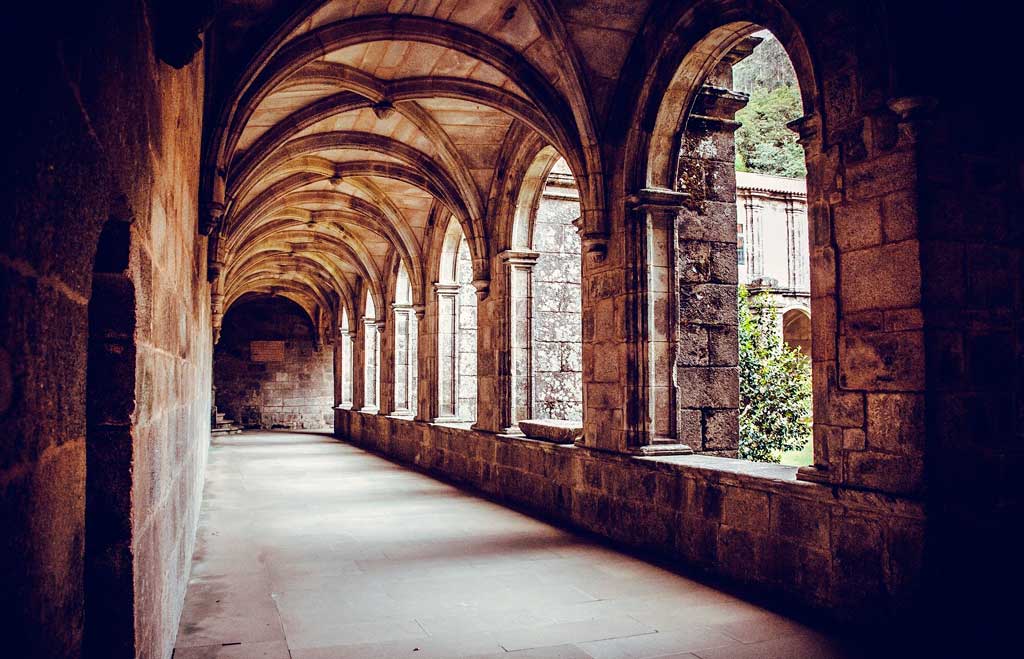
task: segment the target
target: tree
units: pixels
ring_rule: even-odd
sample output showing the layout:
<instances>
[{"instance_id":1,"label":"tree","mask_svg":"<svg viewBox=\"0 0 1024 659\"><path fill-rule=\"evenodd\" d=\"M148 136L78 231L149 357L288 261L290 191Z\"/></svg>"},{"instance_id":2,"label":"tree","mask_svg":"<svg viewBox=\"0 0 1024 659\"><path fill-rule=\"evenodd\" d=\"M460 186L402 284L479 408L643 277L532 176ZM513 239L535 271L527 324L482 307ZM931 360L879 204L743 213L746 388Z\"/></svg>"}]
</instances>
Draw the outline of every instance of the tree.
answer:
<instances>
[{"instance_id":1,"label":"tree","mask_svg":"<svg viewBox=\"0 0 1024 659\"><path fill-rule=\"evenodd\" d=\"M799 91L795 86L786 84L771 90L759 88L753 91L746 107L737 112L735 119L743 124L735 133L737 170L797 178L807 175L803 147L797 142L797 135L786 127L787 123L802 116L802 106Z\"/></svg>"},{"instance_id":2,"label":"tree","mask_svg":"<svg viewBox=\"0 0 1024 659\"><path fill-rule=\"evenodd\" d=\"M785 344L777 327L775 307L771 293L762 293L751 297L746 287L740 286L738 309L740 407L739 420L739 458L764 462L779 462L783 451L801 450L811 438L812 389L810 361L805 355Z\"/></svg>"}]
</instances>

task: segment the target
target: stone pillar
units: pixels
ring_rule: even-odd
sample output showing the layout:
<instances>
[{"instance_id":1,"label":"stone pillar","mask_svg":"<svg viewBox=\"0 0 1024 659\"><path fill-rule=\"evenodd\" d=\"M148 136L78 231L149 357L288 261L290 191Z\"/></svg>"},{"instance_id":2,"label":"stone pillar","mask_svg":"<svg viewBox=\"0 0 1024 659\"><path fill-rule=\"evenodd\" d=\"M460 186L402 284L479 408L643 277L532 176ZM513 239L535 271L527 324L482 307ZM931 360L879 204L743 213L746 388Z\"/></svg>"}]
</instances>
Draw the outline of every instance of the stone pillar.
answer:
<instances>
[{"instance_id":1,"label":"stone pillar","mask_svg":"<svg viewBox=\"0 0 1024 659\"><path fill-rule=\"evenodd\" d=\"M532 324L533 292L532 277L539 253L527 250L508 250L501 254L505 277L505 303L508 344L507 349L507 382L503 390L507 392L507 399L500 402L508 411L507 430L517 430L516 424L519 420L532 418L532 363Z\"/></svg>"},{"instance_id":2,"label":"stone pillar","mask_svg":"<svg viewBox=\"0 0 1024 659\"><path fill-rule=\"evenodd\" d=\"M415 408L415 348L416 338L414 333L415 319L412 304L396 304L392 306L394 312L393 335L394 357L393 400L392 415L412 418Z\"/></svg>"},{"instance_id":3,"label":"stone pillar","mask_svg":"<svg viewBox=\"0 0 1024 659\"><path fill-rule=\"evenodd\" d=\"M365 341L361 339L365 334L365 329L361 322L356 321L350 331L352 342L352 367L351 371L352 393L352 410L360 410L364 407L365 393Z\"/></svg>"},{"instance_id":4,"label":"stone pillar","mask_svg":"<svg viewBox=\"0 0 1024 659\"><path fill-rule=\"evenodd\" d=\"M747 281L753 281L763 276L764 262L763 229L761 221L761 216L763 208L761 201L752 194L744 204L744 208L746 220L746 255Z\"/></svg>"},{"instance_id":5,"label":"stone pillar","mask_svg":"<svg viewBox=\"0 0 1024 659\"><path fill-rule=\"evenodd\" d=\"M384 323L373 319L366 318L363 322L363 370L364 374L363 381L363 404L359 411L376 413L380 411L380 377L379 373L380 361L380 351L381 335L384 330Z\"/></svg>"},{"instance_id":6,"label":"stone pillar","mask_svg":"<svg viewBox=\"0 0 1024 659\"><path fill-rule=\"evenodd\" d=\"M493 286L489 280L474 280L473 285L476 290L475 354L471 357L475 360L475 372L472 362L465 361L460 365L464 376L474 373L476 390L474 430L497 433L508 431L510 425L508 405L508 322L507 292L503 283ZM467 401L470 379L459 384L463 389L463 401ZM471 324L463 319L464 327ZM463 352L468 347L464 343Z\"/></svg>"},{"instance_id":7,"label":"stone pillar","mask_svg":"<svg viewBox=\"0 0 1024 659\"><path fill-rule=\"evenodd\" d=\"M377 405L381 414L389 414L395 408L395 390L396 386L395 377L396 362L395 355L396 338L394 322L384 324L379 334L378 351L379 357L377 361L378 374L378 394Z\"/></svg>"},{"instance_id":8,"label":"stone pillar","mask_svg":"<svg viewBox=\"0 0 1024 659\"><path fill-rule=\"evenodd\" d=\"M458 319L458 295L461 287L456 283L435 283L437 324L437 415L434 421L449 422L458 420L458 356L457 341Z\"/></svg>"},{"instance_id":9,"label":"stone pillar","mask_svg":"<svg viewBox=\"0 0 1024 659\"><path fill-rule=\"evenodd\" d=\"M687 198L684 194L666 190L641 190L631 198L632 207L628 215L637 251L632 260L639 271L633 292L637 334L623 348L633 354L630 360L635 364L635 377L629 379L626 397L631 402L633 411L627 421L627 445L622 449L641 454L690 452L690 447L682 444L676 439L676 422L674 415L675 391L672 372L676 350L675 323L673 312L675 301L674 281L676 268L672 257L676 230L676 219ZM597 357L594 358L595 375L599 373Z\"/></svg>"},{"instance_id":10,"label":"stone pillar","mask_svg":"<svg viewBox=\"0 0 1024 659\"><path fill-rule=\"evenodd\" d=\"M438 342L437 338L436 305L430 305L429 312L426 305L414 305L413 309L415 317L415 332L413 340L415 344L416 376L414 383L415 391L413 396L416 402L415 420L430 422L437 417L437 376L436 359Z\"/></svg>"},{"instance_id":11,"label":"stone pillar","mask_svg":"<svg viewBox=\"0 0 1024 659\"><path fill-rule=\"evenodd\" d=\"M737 314L736 194L734 132L740 126L732 117L746 102L745 97L719 89L705 88L699 96L687 126L679 161L680 185L691 193L691 204L677 216L675 254L677 309L677 351L675 363L676 407L676 435L679 441L698 451L726 456L736 456L739 432L738 415L739 391ZM759 212L751 216L752 262L763 269Z\"/></svg>"},{"instance_id":12,"label":"stone pillar","mask_svg":"<svg viewBox=\"0 0 1024 659\"><path fill-rule=\"evenodd\" d=\"M825 152L820 120L814 115L792 123L808 157L808 226L810 235L812 354L814 385L814 465L800 469L799 478L896 494L920 493L923 483L925 358L922 299L921 250L918 232L918 170L922 165L912 131L896 139L891 112L865 117L864 143L855 148L832 146Z\"/></svg>"},{"instance_id":13,"label":"stone pillar","mask_svg":"<svg viewBox=\"0 0 1024 659\"><path fill-rule=\"evenodd\" d=\"M786 217L787 243L787 288L793 292L797 291L800 281L800 266L807 248L801 244L802 234L799 230L797 212L792 196L787 196L785 209Z\"/></svg>"},{"instance_id":14,"label":"stone pillar","mask_svg":"<svg viewBox=\"0 0 1024 659\"><path fill-rule=\"evenodd\" d=\"M353 409L353 372L354 346L356 338L356 333L348 330L340 330L336 350L340 352L336 377L340 383L340 393L338 407L342 409Z\"/></svg>"}]
</instances>

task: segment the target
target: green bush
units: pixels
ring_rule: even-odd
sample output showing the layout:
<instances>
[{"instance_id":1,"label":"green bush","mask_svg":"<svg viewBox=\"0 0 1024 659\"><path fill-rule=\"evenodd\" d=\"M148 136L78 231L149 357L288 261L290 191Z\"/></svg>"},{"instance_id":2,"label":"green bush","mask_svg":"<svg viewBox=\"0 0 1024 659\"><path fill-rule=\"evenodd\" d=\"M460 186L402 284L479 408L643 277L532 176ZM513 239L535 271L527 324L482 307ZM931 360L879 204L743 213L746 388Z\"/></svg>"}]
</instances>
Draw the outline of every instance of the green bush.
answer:
<instances>
[{"instance_id":1,"label":"green bush","mask_svg":"<svg viewBox=\"0 0 1024 659\"><path fill-rule=\"evenodd\" d=\"M738 308L740 409L739 418L739 457L760 462L779 462L783 452L802 450L811 439L812 429L811 417L812 407L811 370L809 357L785 344L778 330L773 296L767 292L753 296L741 285Z\"/></svg>"}]
</instances>

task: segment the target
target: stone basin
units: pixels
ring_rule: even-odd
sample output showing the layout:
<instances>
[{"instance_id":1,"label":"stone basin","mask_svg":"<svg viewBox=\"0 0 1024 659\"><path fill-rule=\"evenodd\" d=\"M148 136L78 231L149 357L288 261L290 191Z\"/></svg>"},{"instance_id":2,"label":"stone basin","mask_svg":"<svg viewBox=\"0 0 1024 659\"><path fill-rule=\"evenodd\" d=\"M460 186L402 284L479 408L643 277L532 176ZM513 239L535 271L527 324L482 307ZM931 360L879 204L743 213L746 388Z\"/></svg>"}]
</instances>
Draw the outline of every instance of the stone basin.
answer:
<instances>
[{"instance_id":1,"label":"stone basin","mask_svg":"<svg viewBox=\"0 0 1024 659\"><path fill-rule=\"evenodd\" d=\"M571 444L584 433L581 421L574 421L539 419L518 421L519 429L529 438L560 444Z\"/></svg>"}]
</instances>

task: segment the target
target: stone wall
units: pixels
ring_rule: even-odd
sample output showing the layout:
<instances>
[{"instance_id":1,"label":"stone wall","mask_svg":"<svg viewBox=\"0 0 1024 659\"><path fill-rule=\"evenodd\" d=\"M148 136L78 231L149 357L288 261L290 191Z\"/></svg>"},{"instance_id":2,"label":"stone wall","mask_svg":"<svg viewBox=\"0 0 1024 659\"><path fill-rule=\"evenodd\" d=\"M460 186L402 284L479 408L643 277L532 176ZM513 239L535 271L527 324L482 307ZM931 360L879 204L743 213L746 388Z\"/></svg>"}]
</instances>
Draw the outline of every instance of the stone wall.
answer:
<instances>
[{"instance_id":1,"label":"stone wall","mask_svg":"<svg viewBox=\"0 0 1024 659\"><path fill-rule=\"evenodd\" d=\"M338 410L335 436L539 514L675 562L680 568L699 569L784 601L821 610L826 615L843 621L876 625L872 633L883 634L887 625L907 615L917 603L924 529L922 506L913 501L797 481L795 468L707 456L639 458L526 439Z\"/></svg>"},{"instance_id":2,"label":"stone wall","mask_svg":"<svg viewBox=\"0 0 1024 659\"><path fill-rule=\"evenodd\" d=\"M221 338L214 352L214 380L218 410L245 427L314 429L329 428L333 422L334 379L333 352L330 348L317 348L309 319L299 306L281 297L268 298L260 296L244 299L233 306L225 316Z\"/></svg>"},{"instance_id":3,"label":"stone wall","mask_svg":"<svg viewBox=\"0 0 1024 659\"><path fill-rule=\"evenodd\" d=\"M532 248L539 254L532 275L532 298L533 418L582 420L582 352L580 282L581 276L580 241L576 227L572 223L579 215L579 201L570 177L567 182L570 186L557 186L561 179L549 180L537 210L533 231Z\"/></svg>"},{"instance_id":4,"label":"stone wall","mask_svg":"<svg viewBox=\"0 0 1024 659\"><path fill-rule=\"evenodd\" d=\"M209 429L210 322L205 243L197 234L196 202L203 93L202 57L179 71L163 64L153 55L148 2L114 0L97 5L62 4L59 9L26 3L12 7L18 56L8 81L15 130L3 173L13 204L0 233L0 401L0 515L6 529L0 545L0 616L6 623L5 653L11 656L81 656L84 644L104 648L102 656L170 656L190 564ZM89 304L96 301L92 274L100 231L109 221L125 224L123 260L116 265L123 299L103 298L134 330L122 336L134 357L121 363L127 370L107 379L107 388L90 388L90 407L116 402L116 419L90 415L88 438L86 389ZM131 560L119 567L130 588L86 612L86 588L85 551L98 529L86 526L86 476L114 492ZM107 464L90 461L95 439L120 458ZM98 612L107 618L102 628L85 624ZM116 640L99 634L116 630Z\"/></svg>"}]
</instances>

